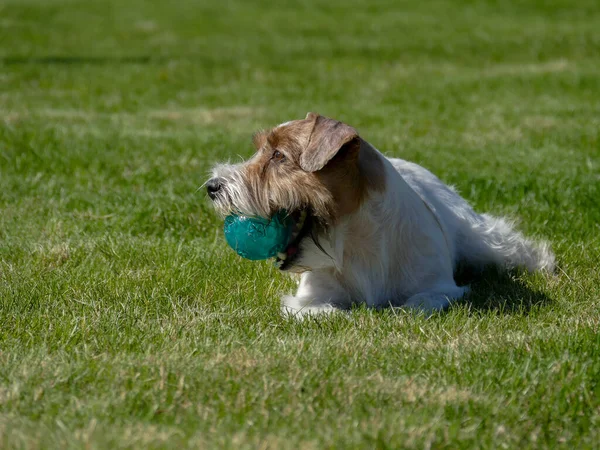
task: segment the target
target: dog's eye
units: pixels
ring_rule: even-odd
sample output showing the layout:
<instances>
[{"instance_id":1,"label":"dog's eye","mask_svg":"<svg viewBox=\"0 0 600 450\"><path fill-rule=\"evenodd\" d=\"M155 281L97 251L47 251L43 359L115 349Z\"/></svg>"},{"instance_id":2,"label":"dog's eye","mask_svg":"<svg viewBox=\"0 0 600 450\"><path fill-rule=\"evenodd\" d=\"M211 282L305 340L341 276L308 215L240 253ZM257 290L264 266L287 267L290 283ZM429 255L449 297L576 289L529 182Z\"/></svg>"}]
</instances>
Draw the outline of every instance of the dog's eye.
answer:
<instances>
[{"instance_id":1,"label":"dog's eye","mask_svg":"<svg viewBox=\"0 0 600 450\"><path fill-rule=\"evenodd\" d=\"M272 155L271 160L275 161L276 162L282 161L285 157L285 155L280 152L281 151L275 150Z\"/></svg>"}]
</instances>

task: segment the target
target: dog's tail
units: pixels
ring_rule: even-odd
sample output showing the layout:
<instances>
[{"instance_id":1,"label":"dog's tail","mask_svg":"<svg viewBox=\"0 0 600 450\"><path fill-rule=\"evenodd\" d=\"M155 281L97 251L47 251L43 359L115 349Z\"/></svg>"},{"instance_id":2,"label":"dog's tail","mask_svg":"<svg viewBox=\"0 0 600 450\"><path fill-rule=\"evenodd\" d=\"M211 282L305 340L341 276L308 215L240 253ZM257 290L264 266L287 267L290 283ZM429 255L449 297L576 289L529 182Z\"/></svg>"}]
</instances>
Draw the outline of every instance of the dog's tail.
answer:
<instances>
[{"instance_id":1,"label":"dog's tail","mask_svg":"<svg viewBox=\"0 0 600 450\"><path fill-rule=\"evenodd\" d=\"M484 213L478 221L469 221L468 225L462 228L459 238L460 262L474 268L480 269L488 265L494 265L508 269L521 267L531 271L545 270L550 272L554 270L555 259L548 243L543 241L537 242L528 239L515 229L513 224L504 219L495 217Z\"/></svg>"}]
</instances>

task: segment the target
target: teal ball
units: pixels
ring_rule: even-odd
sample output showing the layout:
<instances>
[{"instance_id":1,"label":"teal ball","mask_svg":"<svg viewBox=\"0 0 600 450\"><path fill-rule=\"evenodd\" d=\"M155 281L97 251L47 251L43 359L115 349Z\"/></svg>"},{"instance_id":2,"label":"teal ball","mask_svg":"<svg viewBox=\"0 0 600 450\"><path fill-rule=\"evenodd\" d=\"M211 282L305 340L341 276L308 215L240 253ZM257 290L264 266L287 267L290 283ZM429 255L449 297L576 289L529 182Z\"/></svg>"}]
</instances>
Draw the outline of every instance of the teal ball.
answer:
<instances>
[{"instance_id":1,"label":"teal ball","mask_svg":"<svg viewBox=\"0 0 600 450\"><path fill-rule=\"evenodd\" d=\"M293 219L284 211L280 211L271 218L267 219L259 217L251 217L240 215L231 215L225 218L224 228L224 232L227 243L242 257L251 260L262 260L274 257L280 252L284 251L289 243L291 238L294 225Z\"/></svg>"}]
</instances>

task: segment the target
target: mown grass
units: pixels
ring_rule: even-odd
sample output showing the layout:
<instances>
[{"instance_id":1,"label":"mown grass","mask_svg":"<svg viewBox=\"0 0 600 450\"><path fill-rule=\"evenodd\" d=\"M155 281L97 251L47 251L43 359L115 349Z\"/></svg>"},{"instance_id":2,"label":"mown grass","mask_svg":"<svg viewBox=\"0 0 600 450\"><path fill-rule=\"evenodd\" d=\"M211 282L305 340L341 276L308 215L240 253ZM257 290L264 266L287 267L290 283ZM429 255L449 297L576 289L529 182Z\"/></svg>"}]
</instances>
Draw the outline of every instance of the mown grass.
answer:
<instances>
[{"instance_id":1,"label":"mown grass","mask_svg":"<svg viewBox=\"0 0 600 450\"><path fill-rule=\"evenodd\" d=\"M174 448L178 447L289 448L595 448L600 440L600 175L600 8L596 1L504 2L489 1L247 2L241 0L162 2L157 1L3 0L0 9L0 446L10 448ZM358 311L300 322L283 319L278 312L278 296L294 286L267 263L244 262L226 248L219 223L200 188L213 161L250 155L250 136L256 129L303 116L310 110L348 121L383 152L423 164L462 192L479 210L518 217L525 233L552 241L560 266L555 276L516 274L506 277L490 273L473 287L475 293L448 312L428 319L398 311Z\"/></svg>"}]
</instances>

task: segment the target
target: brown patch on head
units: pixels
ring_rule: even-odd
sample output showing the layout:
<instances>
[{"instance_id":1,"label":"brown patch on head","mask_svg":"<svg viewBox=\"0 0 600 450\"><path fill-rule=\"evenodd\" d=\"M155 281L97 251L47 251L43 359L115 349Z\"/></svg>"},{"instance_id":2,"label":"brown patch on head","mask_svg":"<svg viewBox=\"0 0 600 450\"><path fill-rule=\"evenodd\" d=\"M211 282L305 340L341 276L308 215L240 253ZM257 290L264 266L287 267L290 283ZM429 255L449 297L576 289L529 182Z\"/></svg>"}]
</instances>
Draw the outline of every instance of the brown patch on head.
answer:
<instances>
[{"instance_id":1,"label":"brown patch on head","mask_svg":"<svg viewBox=\"0 0 600 450\"><path fill-rule=\"evenodd\" d=\"M312 130L307 143L301 155L300 162L302 169L308 172L315 172L324 168L331 159L335 157L344 146L350 142L358 139L358 134L355 129L341 122L311 113L309 113L306 120L314 121Z\"/></svg>"},{"instance_id":2,"label":"brown patch on head","mask_svg":"<svg viewBox=\"0 0 600 450\"><path fill-rule=\"evenodd\" d=\"M262 130L255 133L252 138L254 147L258 150L262 148L265 144L267 139L268 133L268 131Z\"/></svg>"},{"instance_id":3,"label":"brown patch on head","mask_svg":"<svg viewBox=\"0 0 600 450\"><path fill-rule=\"evenodd\" d=\"M370 191L381 191L385 184L383 165L380 155L367 143L361 139L355 129L343 123L310 112L305 119L288 122L271 130L257 133L253 140L258 152L241 168L243 182L256 214L269 216L281 209L292 211L309 208L312 214L324 225L332 225L341 217L354 211L360 206Z\"/></svg>"},{"instance_id":4,"label":"brown patch on head","mask_svg":"<svg viewBox=\"0 0 600 450\"><path fill-rule=\"evenodd\" d=\"M286 149L293 153L296 159L296 164L300 162L301 155L309 144L311 135L315 126L315 120L310 116L303 120L296 120L279 126L272 129L267 138L269 145L273 148L281 148Z\"/></svg>"}]
</instances>

